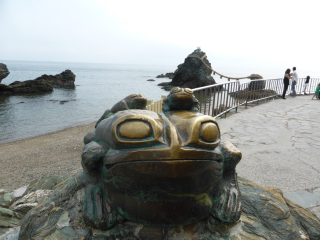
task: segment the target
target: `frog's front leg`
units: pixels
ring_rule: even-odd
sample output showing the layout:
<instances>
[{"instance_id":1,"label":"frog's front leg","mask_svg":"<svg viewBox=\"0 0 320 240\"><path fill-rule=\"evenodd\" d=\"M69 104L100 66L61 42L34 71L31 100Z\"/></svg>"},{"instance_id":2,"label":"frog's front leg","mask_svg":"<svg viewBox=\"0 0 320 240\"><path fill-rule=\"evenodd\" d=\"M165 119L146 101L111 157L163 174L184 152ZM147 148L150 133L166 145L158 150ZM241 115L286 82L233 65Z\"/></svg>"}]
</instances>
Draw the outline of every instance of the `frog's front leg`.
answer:
<instances>
[{"instance_id":1,"label":"frog's front leg","mask_svg":"<svg viewBox=\"0 0 320 240\"><path fill-rule=\"evenodd\" d=\"M103 159L106 151L101 145L93 141L86 145L82 154L82 159L81 163L84 169L85 183L86 185L84 189L85 191L85 196L83 206L84 214L84 218L87 223L92 226L101 230L105 230L111 227L116 223L117 215L113 212L109 205L107 201L107 194L103 186L101 173L103 166Z\"/></svg>"},{"instance_id":2,"label":"frog's front leg","mask_svg":"<svg viewBox=\"0 0 320 240\"><path fill-rule=\"evenodd\" d=\"M224 157L224 163L222 185L222 192L220 196L219 200L212 210L212 215L216 217L220 220L224 222L234 222L240 219L241 211L241 201L240 199L241 195L238 184L236 171L235 170L236 166L241 159L242 155L240 151L230 142L226 142L220 145L220 149Z\"/></svg>"}]
</instances>

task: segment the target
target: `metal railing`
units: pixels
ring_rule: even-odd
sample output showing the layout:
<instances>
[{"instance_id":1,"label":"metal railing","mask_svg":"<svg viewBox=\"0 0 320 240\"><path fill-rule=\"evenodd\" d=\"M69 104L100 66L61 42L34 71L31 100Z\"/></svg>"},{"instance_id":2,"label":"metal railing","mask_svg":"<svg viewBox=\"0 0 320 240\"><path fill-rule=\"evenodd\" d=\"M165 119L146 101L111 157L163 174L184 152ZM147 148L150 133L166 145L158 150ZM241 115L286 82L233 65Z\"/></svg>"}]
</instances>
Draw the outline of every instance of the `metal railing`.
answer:
<instances>
[{"instance_id":1,"label":"metal railing","mask_svg":"<svg viewBox=\"0 0 320 240\"><path fill-rule=\"evenodd\" d=\"M147 104L146 109L152 111L156 112L157 113L161 113L162 111L162 109L163 99L167 97L166 95L162 95L160 100L159 100L155 102L152 100L147 100Z\"/></svg>"},{"instance_id":2,"label":"metal railing","mask_svg":"<svg viewBox=\"0 0 320 240\"><path fill-rule=\"evenodd\" d=\"M214 117L218 117L224 114L226 118L228 112L234 108L236 113L238 107L244 105L246 108L248 104L256 102L256 104L263 100L269 101L268 100L282 95L284 86L282 77L278 79L265 79L252 80L246 83L241 83L238 81L232 81L227 83L211 85L203 87L192 89L196 98L199 100L200 106L199 111L204 114L213 116ZM305 93L314 93L316 87L319 83L320 79L313 79L310 80ZM303 93L306 78L299 78L295 87L297 95ZM291 94L291 85L290 83L286 95Z\"/></svg>"}]
</instances>

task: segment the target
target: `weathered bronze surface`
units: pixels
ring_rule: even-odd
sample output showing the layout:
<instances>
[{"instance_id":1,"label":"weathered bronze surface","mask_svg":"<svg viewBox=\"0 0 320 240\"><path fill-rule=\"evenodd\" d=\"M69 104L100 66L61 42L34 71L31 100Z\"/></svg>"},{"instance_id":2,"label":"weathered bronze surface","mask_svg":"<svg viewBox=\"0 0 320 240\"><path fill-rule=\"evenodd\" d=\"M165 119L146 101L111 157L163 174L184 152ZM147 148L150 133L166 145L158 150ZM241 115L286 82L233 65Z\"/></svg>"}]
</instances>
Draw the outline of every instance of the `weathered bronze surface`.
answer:
<instances>
[{"instance_id":1,"label":"weathered bronze surface","mask_svg":"<svg viewBox=\"0 0 320 240\"><path fill-rule=\"evenodd\" d=\"M235 222L240 218L241 210L240 193L235 168L241 157L241 152L228 142L221 144L219 126L214 118L196 112L198 104L190 89L173 88L165 102L163 112L159 114L146 110L132 110L120 111L99 123L93 135L93 140L85 146L82 155L82 165L84 169L87 184L85 188L84 215L87 223L97 228L108 229L117 223L116 213L120 214L124 219L149 225L162 226L172 226L189 224L205 218L210 214L225 222Z\"/></svg>"},{"instance_id":2,"label":"weathered bronze surface","mask_svg":"<svg viewBox=\"0 0 320 240\"><path fill-rule=\"evenodd\" d=\"M107 109L97 122L95 126L96 127L103 120L107 118L120 111L122 111L130 109L146 109L147 101L146 97L144 95L140 94L132 94L116 103L111 109ZM95 132L93 131L89 133L84 137L84 144L86 144L90 143L93 139Z\"/></svg>"}]
</instances>

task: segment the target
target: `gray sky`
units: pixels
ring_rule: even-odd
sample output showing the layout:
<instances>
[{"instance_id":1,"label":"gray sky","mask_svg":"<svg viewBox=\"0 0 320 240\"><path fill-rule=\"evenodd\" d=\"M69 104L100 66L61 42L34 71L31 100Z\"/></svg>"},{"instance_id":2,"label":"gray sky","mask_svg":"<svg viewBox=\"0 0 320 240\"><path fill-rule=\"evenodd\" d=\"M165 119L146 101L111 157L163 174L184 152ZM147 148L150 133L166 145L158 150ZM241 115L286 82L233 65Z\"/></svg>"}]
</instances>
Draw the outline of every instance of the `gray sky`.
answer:
<instances>
[{"instance_id":1,"label":"gray sky","mask_svg":"<svg viewBox=\"0 0 320 240\"><path fill-rule=\"evenodd\" d=\"M0 59L7 60L57 61L141 64L177 65L182 62L186 56L199 46L205 51L214 69L219 67L270 68L286 69L295 66L299 69L312 70L318 70L320 61L319 34L319 13L320 1L271 0L266 1L250 0L221 0L193 1L163 0L159 1L129 0L116 1L112 0L0 0Z\"/></svg>"}]
</instances>

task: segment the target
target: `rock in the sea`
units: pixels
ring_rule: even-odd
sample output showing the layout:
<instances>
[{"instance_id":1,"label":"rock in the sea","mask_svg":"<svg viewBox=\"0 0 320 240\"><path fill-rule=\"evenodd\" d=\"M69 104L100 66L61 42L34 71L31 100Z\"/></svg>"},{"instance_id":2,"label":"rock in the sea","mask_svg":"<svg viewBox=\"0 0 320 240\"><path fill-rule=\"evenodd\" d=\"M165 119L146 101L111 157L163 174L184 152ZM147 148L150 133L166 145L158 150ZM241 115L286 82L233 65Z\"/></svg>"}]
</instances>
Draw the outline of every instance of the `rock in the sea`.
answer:
<instances>
[{"instance_id":1,"label":"rock in the sea","mask_svg":"<svg viewBox=\"0 0 320 240\"><path fill-rule=\"evenodd\" d=\"M76 77L71 70L66 70L61 73L53 76L54 75L42 75L42 76L35 79L36 80L45 82L45 83L50 85L54 88L74 88L75 86L74 81L75 83L75 77Z\"/></svg>"},{"instance_id":2,"label":"rock in the sea","mask_svg":"<svg viewBox=\"0 0 320 240\"><path fill-rule=\"evenodd\" d=\"M2 80L2 79L6 78L10 73L9 70L8 70L6 65L2 63L0 63L0 84Z\"/></svg>"},{"instance_id":3,"label":"rock in the sea","mask_svg":"<svg viewBox=\"0 0 320 240\"><path fill-rule=\"evenodd\" d=\"M252 81L249 83L248 90L251 91L257 90L261 90L265 88L265 84L266 84L264 80L260 80L262 81ZM263 79L263 77L261 75L257 74L251 74L250 76L250 80Z\"/></svg>"},{"instance_id":4,"label":"rock in the sea","mask_svg":"<svg viewBox=\"0 0 320 240\"><path fill-rule=\"evenodd\" d=\"M165 74L161 74L157 76L155 77L157 78L166 78L173 79L174 75L174 73L172 72L170 72Z\"/></svg>"},{"instance_id":5,"label":"rock in the sea","mask_svg":"<svg viewBox=\"0 0 320 240\"><path fill-rule=\"evenodd\" d=\"M66 70L60 74L54 75L43 75L33 80L29 80L21 82L17 80L9 85L0 84L0 95L8 95L28 93L32 93L49 92L53 91L53 88L74 88L75 76L70 70Z\"/></svg>"},{"instance_id":6,"label":"rock in the sea","mask_svg":"<svg viewBox=\"0 0 320 240\"><path fill-rule=\"evenodd\" d=\"M149 79L146 81L156 81L153 79Z\"/></svg>"},{"instance_id":7,"label":"rock in the sea","mask_svg":"<svg viewBox=\"0 0 320 240\"><path fill-rule=\"evenodd\" d=\"M177 70L173 74L174 76L171 83L163 85L161 83L157 86L163 86L162 88L166 90L170 90L176 86L183 88L195 88L210 85L216 84L216 83L212 76L211 64L206 57L205 53L198 48L188 56L185 60L183 64L178 65Z\"/></svg>"},{"instance_id":8,"label":"rock in the sea","mask_svg":"<svg viewBox=\"0 0 320 240\"><path fill-rule=\"evenodd\" d=\"M182 226L166 227L150 226L124 220L118 217L119 224L106 231L99 230L86 225L82 216L82 208L84 196L83 184L84 184L82 172L61 183L51 197L35 208L30 211L22 221L21 229L19 239L94 239L128 239L132 240L145 239L210 239L214 240L239 239L255 239L286 240L301 239L320 240L320 221L312 212L297 205L284 198L282 193L279 189L262 187L252 182L242 178L238 179L242 197L242 214L239 222L231 223L223 223L210 215L206 218L198 222Z\"/></svg>"}]
</instances>

